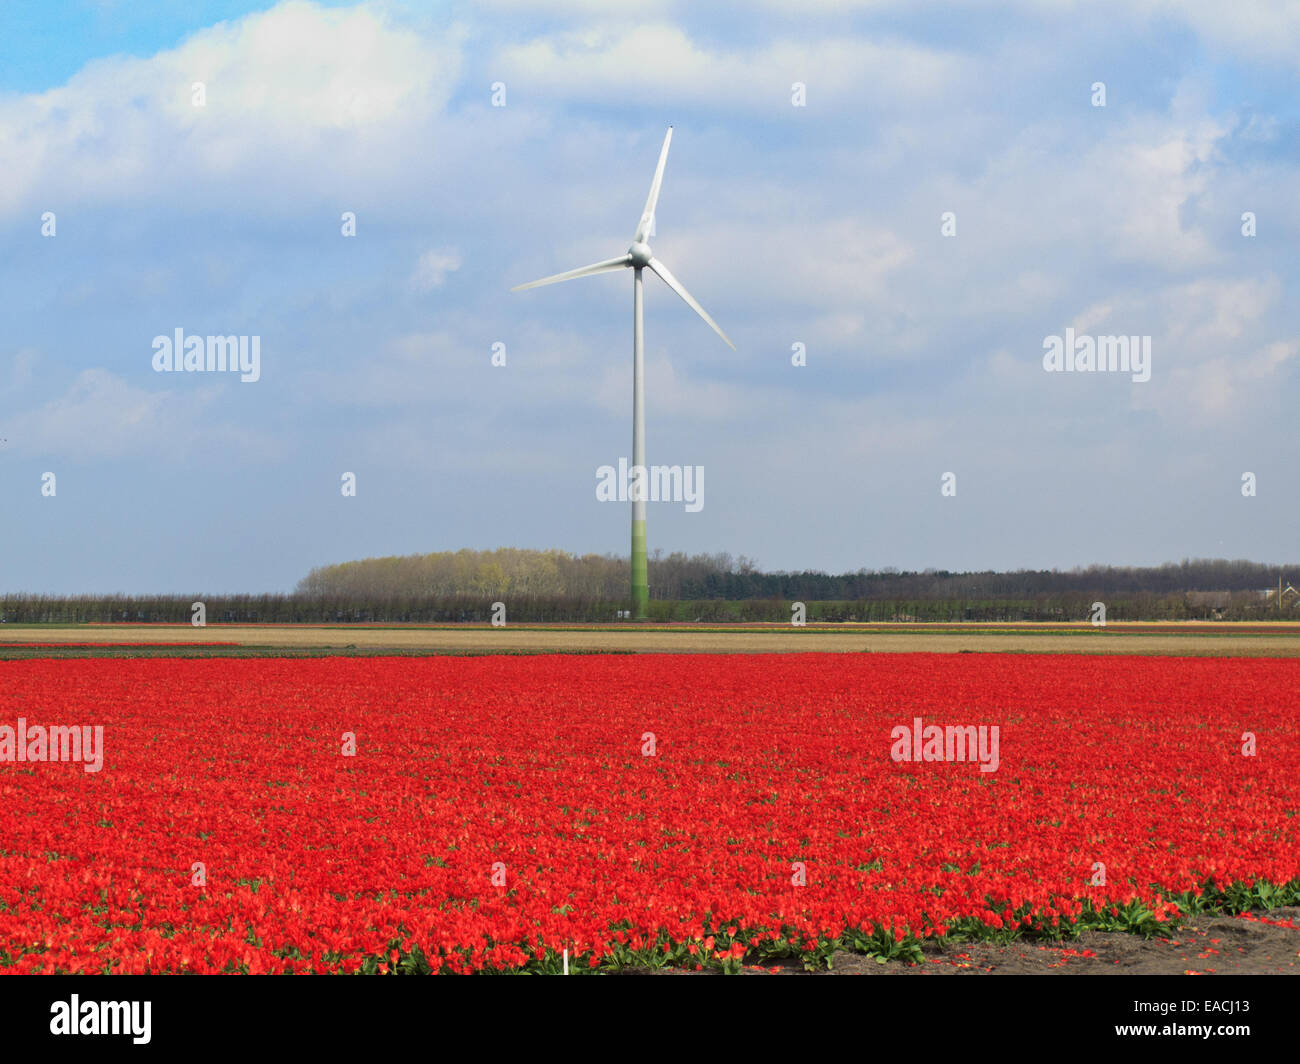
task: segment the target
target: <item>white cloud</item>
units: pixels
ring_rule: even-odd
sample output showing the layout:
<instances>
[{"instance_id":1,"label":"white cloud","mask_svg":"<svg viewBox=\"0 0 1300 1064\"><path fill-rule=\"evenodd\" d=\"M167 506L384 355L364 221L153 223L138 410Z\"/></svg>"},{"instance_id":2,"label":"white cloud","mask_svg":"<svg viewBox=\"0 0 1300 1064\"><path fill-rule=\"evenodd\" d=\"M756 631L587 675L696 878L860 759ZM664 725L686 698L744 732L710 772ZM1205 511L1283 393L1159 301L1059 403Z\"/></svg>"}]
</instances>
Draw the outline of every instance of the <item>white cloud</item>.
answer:
<instances>
[{"instance_id":1,"label":"white cloud","mask_svg":"<svg viewBox=\"0 0 1300 1064\"><path fill-rule=\"evenodd\" d=\"M1206 191L1212 179L1207 165L1213 157L1217 141L1227 132L1225 128L1204 120L1194 128L1173 129L1153 137L1150 130L1138 131L1117 144L1113 140L1096 147L1085 165L1110 181L1116 193L1109 200L1111 223L1118 242L1115 250L1119 256L1160 264L1202 265L1212 258L1211 245L1203 230L1184 223L1183 208L1193 199Z\"/></svg>"},{"instance_id":2,"label":"white cloud","mask_svg":"<svg viewBox=\"0 0 1300 1064\"><path fill-rule=\"evenodd\" d=\"M1224 49L1244 57L1295 66L1300 65L1300 7L1291 0L1255 0L1245 3L1226 4L1219 0L1144 0L1136 6L1158 15L1184 20L1196 33L1210 50ZM1126 7L1132 0L1124 0L1117 6Z\"/></svg>"},{"instance_id":3,"label":"white cloud","mask_svg":"<svg viewBox=\"0 0 1300 1064\"><path fill-rule=\"evenodd\" d=\"M1270 421L1291 416L1279 400L1278 390L1286 370L1300 352L1300 341L1277 341L1243 353L1229 352L1218 354L1191 366L1175 364L1166 368L1159 367L1153 353L1152 381L1134 392L1134 409L1151 409L1167 419L1185 425L1220 424L1244 417Z\"/></svg>"},{"instance_id":4,"label":"white cloud","mask_svg":"<svg viewBox=\"0 0 1300 1064\"><path fill-rule=\"evenodd\" d=\"M427 292L439 287L444 283L447 273L457 271L461 264L460 254L454 248L430 249L421 255L412 274L411 283L418 292Z\"/></svg>"},{"instance_id":5,"label":"white cloud","mask_svg":"<svg viewBox=\"0 0 1300 1064\"><path fill-rule=\"evenodd\" d=\"M800 221L777 220L757 231L748 222L706 223L675 231L654 249L687 288L725 328L714 303L750 306L778 301L783 306L815 307L834 314L852 313L885 298L898 271L917 254L912 244L892 229L869 222L866 212ZM695 277L712 277L706 292Z\"/></svg>"},{"instance_id":6,"label":"white cloud","mask_svg":"<svg viewBox=\"0 0 1300 1064\"><path fill-rule=\"evenodd\" d=\"M198 31L179 46L147 58L115 57L90 62L64 85L42 93L0 98L0 212L28 202L38 189L43 202L60 205L153 196L162 191L192 203L208 190L237 191L255 204L275 195L291 196L300 206L306 193L359 173L384 172L413 150L411 129L442 109L459 74L459 36L435 42L391 23L381 7L323 8L303 0L290 0L271 9ZM192 105L192 84L205 84L206 107Z\"/></svg>"},{"instance_id":7,"label":"white cloud","mask_svg":"<svg viewBox=\"0 0 1300 1064\"><path fill-rule=\"evenodd\" d=\"M1268 312L1278 305L1283 290L1279 278L1271 274L1257 277L1202 277L1189 282L1172 284L1139 293L1118 292L1076 314L1071 323L1077 333L1087 333L1096 329L1130 335L1160 331L1165 343L1178 350L1180 363L1187 366L1221 353L1225 347L1232 347L1261 328Z\"/></svg>"},{"instance_id":8,"label":"white cloud","mask_svg":"<svg viewBox=\"0 0 1300 1064\"><path fill-rule=\"evenodd\" d=\"M229 397L229 388L196 382L185 388L153 391L139 388L107 370L98 368L80 371L63 395L5 420L6 435L13 452L34 456L92 460L142 454L170 462L183 458L197 446L223 451L231 460L245 460L265 450L268 442L262 432L233 428L213 421L212 411L224 397Z\"/></svg>"},{"instance_id":9,"label":"white cloud","mask_svg":"<svg viewBox=\"0 0 1300 1064\"><path fill-rule=\"evenodd\" d=\"M791 103L791 85L797 81L806 84L808 109L850 104L868 110L905 102L913 106L945 96L961 83L970 69L964 57L899 40L832 37L810 42L783 41L743 50L724 50L697 43L686 31L668 23L656 23L627 28L590 28L553 34L502 48L491 65L508 84L516 84L534 96L593 102L643 102L647 91L646 77L652 78L655 99L800 115Z\"/></svg>"},{"instance_id":10,"label":"white cloud","mask_svg":"<svg viewBox=\"0 0 1300 1064\"><path fill-rule=\"evenodd\" d=\"M701 380L680 369L671 356L651 353L646 356L645 380L647 415L656 419L683 418L695 422L724 423L733 419L750 398L746 388L735 383ZM606 365L592 397L607 413L620 418L630 418L632 402L631 346L629 337L626 359L620 359L617 365ZM693 351L692 361L702 360L701 348L721 343L703 322L699 322L702 336ZM661 439L656 446L671 449L677 445ZM652 344L648 341L650 348L666 346L661 342Z\"/></svg>"},{"instance_id":11,"label":"white cloud","mask_svg":"<svg viewBox=\"0 0 1300 1064\"><path fill-rule=\"evenodd\" d=\"M1172 327L1172 337L1181 344L1196 347L1212 346L1217 349L1225 343L1240 341L1280 299L1283 289L1278 278L1270 275L1257 278L1223 279L1202 279L1174 287L1161 294L1161 301Z\"/></svg>"},{"instance_id":12,"label":"white cloud","mask_svg":"<svg viewBox=\"0 0 1300 1064\"><path fill-rule=\"evenodd\" d=\"M15 352L8 360L8 372L0 371L0 394L20 392L32 381L34 369L40 359L39 352L33 348L24 348Z\"/></svg>"}]
</instances>

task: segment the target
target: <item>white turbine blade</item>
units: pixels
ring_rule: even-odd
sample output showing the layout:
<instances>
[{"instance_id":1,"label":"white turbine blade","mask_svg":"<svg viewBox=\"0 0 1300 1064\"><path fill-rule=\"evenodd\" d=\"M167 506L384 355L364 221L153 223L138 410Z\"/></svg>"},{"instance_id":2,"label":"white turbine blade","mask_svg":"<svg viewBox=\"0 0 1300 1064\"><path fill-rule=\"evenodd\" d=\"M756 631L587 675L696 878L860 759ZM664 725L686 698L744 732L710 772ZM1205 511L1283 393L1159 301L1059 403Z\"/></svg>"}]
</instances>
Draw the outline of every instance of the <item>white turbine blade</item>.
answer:
<instances>
[{"instance_id":1,"label":"white turbine blade","mask_svg":"<svg viewBox=\"0 0 1300 1064\"><path fill-rule=\"evenodd\" d=\"M551 284L577 278L601 273L630 266L631 260L631 254L626 254L617 258L603 261L513 287L511 291L518 291Z\"/></svg>"},{"instance_id":2,"label":"white turbine blade","mask_svg":"<svg viewBox=\"0 0 1300 1064\"><path fill-rule=\"evenodd\" d=\"M645 207L633 238L634 243L643 243L651 231L664 171L672 133L672 126L670 126L665 137L652 183Z\"/></svg>"},{"instance_id":3,"label":"white turbine blade","mask_svg":"<svg viewBox=\"0 0 1300 1064\"><path fill-rule=\"evenodd\" d=\"M648 266L653 271L674 291L735 351L735 346L717 324L694 298L689 293L661 261L656 258L651 258Z\"/></svg>"}]
</instances>

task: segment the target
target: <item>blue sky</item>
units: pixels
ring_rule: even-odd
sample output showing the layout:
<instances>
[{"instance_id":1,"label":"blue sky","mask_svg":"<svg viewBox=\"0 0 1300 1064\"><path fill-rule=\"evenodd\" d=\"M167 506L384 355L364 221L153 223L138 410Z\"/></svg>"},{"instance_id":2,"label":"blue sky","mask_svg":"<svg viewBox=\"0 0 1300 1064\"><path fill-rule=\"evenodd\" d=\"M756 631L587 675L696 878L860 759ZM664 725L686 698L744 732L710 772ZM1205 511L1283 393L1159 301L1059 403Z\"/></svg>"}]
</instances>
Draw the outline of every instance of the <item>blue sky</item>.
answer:
<instances>
[{"instance_id":1,"label":"blue sky","mask_svg":"<svg viewBox=\"0 0 1300 1064\"><path fill-rule=\"evenodd\" d=\"M497 0L476 4L19 2L0 4L0 520L0 587L45 592L288 590L311 566L365 556L508 545L626 553L628 507L596 501L596 468L631 452L630 276L623 272L517 294L510 285L622 253L636 225L666 126L675 125L653 246L738 345L733 353L656 278L646 277L648 460L705 467L705 507L650 504L650 548L747 554L766 568L1002 568L1155 563L1198 555L1292 561L1300 501L1293 479L1300 323L1297 315L1300 11L1295 5L1137 2L898 3L637 4ZM1151 336L1152 378L1044 371L1043 340L1065 331ZM261 377L154 372L152 341L174 332L261 337ZM957 495L940 496L942 473L956 472ZM342 212L356 212L356 237L341 235ZM342 473L356 473L356 497L340 494ZM790 365L793 343L806 345L807 366ZM805 84L807 106L792 107L792 83ZM1244 211L1255 212L1257 236L1242 236ZM1095 81L1106 83L1106 107L1090 102ZM505 344L507 365L491 366L493 344Z\"/></svg>"}]
</instances>

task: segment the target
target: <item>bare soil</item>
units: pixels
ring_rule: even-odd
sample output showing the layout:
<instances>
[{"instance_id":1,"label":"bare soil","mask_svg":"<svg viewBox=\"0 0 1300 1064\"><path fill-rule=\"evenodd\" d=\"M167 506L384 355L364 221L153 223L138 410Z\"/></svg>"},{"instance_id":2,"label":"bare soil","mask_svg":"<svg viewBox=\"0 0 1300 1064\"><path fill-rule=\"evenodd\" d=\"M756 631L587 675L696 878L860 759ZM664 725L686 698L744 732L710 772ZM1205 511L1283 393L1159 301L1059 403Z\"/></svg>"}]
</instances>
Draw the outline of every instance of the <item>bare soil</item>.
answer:
<instances>
[{"instance_id":1,"label":"bare soil","mask_svg":"<svg viewBox=\"0 0 1300 1064\"><path fill-rule=\"evenodd\" d=\"M1089 931L1072 941L1049 943L1022 940L1007 944L930 941L924 947L925 961L917 965L891 961L883 964L868 956L842 952L834 956L832 970L808 973L795 961L745 968L741 974L916 976L973 975L1300 975L1300 931L1264 921L1300 923L1300 908L1281 908L1254 914L1258 920L1222 915L1188 917L1168 938L1144 939L1137 935ZM698 974L678 969L640 969L619 974Z\"/></svg>"},{"instance_id":2,"label":"bare soil","mask_svg":"<svg viewBox=\"0 0 1300 1064\"><path fill-rule=\"evenodd\" d=\"M207 625L138 625L0 626L0 648L9 643L153 644L211 642L257 647L422 650L441 652L529 651L538 652L748 653L827 652L1017 652L1245 656L1300 656L1300 625L1202 625L1194 622L1177 624L1044 625L1024 624L970 625L812 625L801 628L783 625L707 626L562 626L518 625L405 626Z\"/></svg>"},{"instance_id":3,"label":"bare soil","mask_svg":"<svg viewBox=\"0 0 1300 1064\"><path fill-rule=\"evenodd\" d=\"M1077 939L1066 943L1016 942L1006 945L987 943L948 943L927 947L926 963L920 965L878 964L873 959L851 954L835 955L833 972L841 974L1005 974L1074 975L1283 974L1300 975L1300 930L1224 915L1189 917L1170 937L1145 940L1138 935L1087 931ZM1300 907L1253 914L1269 921L1300 922Z\"/></svg>"}]
</instances>

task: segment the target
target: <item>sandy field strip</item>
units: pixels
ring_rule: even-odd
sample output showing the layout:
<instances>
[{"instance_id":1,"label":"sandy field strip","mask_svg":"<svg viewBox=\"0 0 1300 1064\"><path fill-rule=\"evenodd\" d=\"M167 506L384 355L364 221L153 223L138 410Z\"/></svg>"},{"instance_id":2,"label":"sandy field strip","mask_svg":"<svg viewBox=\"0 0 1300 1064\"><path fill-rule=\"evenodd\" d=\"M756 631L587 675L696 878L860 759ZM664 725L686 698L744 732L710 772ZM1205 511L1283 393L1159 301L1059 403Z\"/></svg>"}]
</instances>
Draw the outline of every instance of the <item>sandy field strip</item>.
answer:
<instances>
[{"instance_id":1,"label":"sandy field strip","mask_svg":"<svg viewBox=\"0 0 1300 1064\"><path fill-rule=\"evenodd\" d=\"M612 626L604 627L523 625L398 626L221 625L136 625L0 626L0 645L13 643L152 644L211 642L261 647L390 648L411 651L622 651L667 653L884 652L967 652L996 651L1258 656L1300 656L1300 623L1264 625L1112 624L1106 627L1020 624L905 625L747 626Z\"/></svg>"}]
</instances>

